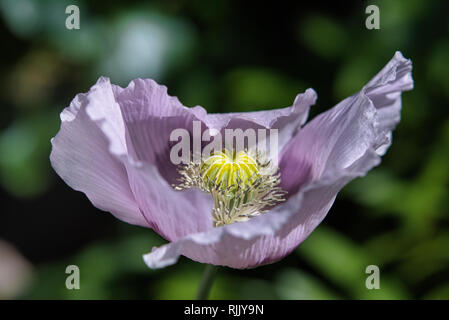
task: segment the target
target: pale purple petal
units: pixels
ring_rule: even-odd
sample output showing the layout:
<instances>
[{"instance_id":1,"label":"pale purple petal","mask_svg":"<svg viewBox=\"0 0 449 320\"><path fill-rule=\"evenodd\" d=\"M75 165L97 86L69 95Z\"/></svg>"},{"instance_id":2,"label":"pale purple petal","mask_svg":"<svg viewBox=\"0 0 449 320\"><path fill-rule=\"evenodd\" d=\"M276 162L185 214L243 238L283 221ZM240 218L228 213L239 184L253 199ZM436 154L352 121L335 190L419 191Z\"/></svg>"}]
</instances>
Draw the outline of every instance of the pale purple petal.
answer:
<instances>
[{"instance_id":1,"label":"pale purple petal","mask_svg":"<svg viewBox=\"0 0 449 320\"><path fill-rule=\"evenodd\" d=\"M169 96L166 87L158 84L154 81L150 79L135 79L125 88L113 85L114 94L116 102L120 105L127 134L126 138L129 146L129 153L135 160L149 163L155 165L159 170L162 176L171 184L176 183L179 177L177 165L173 164L170 158L170 153L171 147L176 143L170 141L170 135L174 129L185 129L192 133L192 125L194 120L198 120L192 113L190 109L182 105L176 97ZM207 129L204 125L203 130Z\"/></svg>"},{"instance_id":2,"label":"pale purple petal","mask_svg":"<svg viewBox=\"0 0 449 320\"><path fill-rule=\"evenodd\" d=\"M209 128L221 131L226 128L232 129L239 128L243 130L250 128L256 129L258 128L279 129L279 149L281 149L284 145L293 135L307 119L309 111L311 105L315 104L317 96L313 89L308 89L303 93L297 95L292 106L279 109L240 113L208 114L203 108L198 106L192 109L192 113L199 119Z\"/></svg>"},{"instance_id":3,"label":"pale purple petal","mask_svg":"<svg viewBox=\"0 0 449 320\"><path fill-rule=\"evenodd\" d=\"M391 132L400 120L401 102L400 95L402 91L411 90L413 87L413 82L411 74L412 66L411 61L404 58L400 52L396 52L395 57L385 66L383 70L376 75L366 86L366 94L376 107L378 120L378 129L386 132L386 138L390 140L390 143L383 146L376 150L379 155L383 155L391 144ZM381 83L390 83L390 86L385 86Z\"/></svg>"},{"instance_id":4,"label":"pale purple petal","mask_svg":"<svg viewBox=\"0 0 449 320\"><path fill-rule=\"evenodd\" d=\"M193 120L199 120L194 117L189 108L183 106L176 97L169 96L166 88L149 79L138 79L133 81L125 88L113 86L115 99L121 109L126 130L126 137L129 149L128 158L124 158L132 191L141 210L153 229L168 240L175 240L188 234L207 230L212 228L212 200L209 195L197 190L175 191L170 184L176 183L179 177L177 165L173 164L170 158L170 148L175 143L170 141L170 135L173 130L183 128L191 133ZM204 125L203 130L208 129Z\"/></svg>"},{"instance_id":5,"label":"pale purple petal","mask_svg":"<svg viewBox=\"0 0 449 320\"><path fill-rule=\"evenodd\" d=\"M109 79L101 78L88 93L78 95L69 107L65 109L61 115L62 123L61 130L53 140L51 162L57 173L75 190L83 191L98 208L112 213L118 218L127 222L153 228L168 240L173 240L191 233L204 231L212 227L211 213L212 207L210 196L197 190L175 191L161 174L156 165L164 160L158 153L166 142L162 134L192 121L190 113L183 113L187 108L181 106L166 94L166 88L151 81L135 81L128 87L132 94L125 89L111 86ZM140 136L134 137L139 128L145 126L151 129L147 136L150 140L139 140ZM134 158L137 149L152 158ZM148 122L139 122L139 117L143 117ZM142 144L133 145L136 141ZM175 166L172 171L176 173ZM170 163L170 159L165 160Z\"/></svg>"},{"instance_id":6,"label":"pale purple petal","mask_svg":"<svg viewBox=\"0 0 449 320\"><path fill-rule=\"evenodd\" d=\"M201 232L214 228L211 214L213 205L211 196L197 189L192 189L181 191L176 191L160 174L156 167L145 163L134 163L128 158L127 169L131 188L138 204L151 227L162 236L168 240L173 241L192 233Z\"/></svg>"},{"instance_id":7,"label":"pale purple petal","mask_svg":"<svg viewBox=\"0 0 449 320\"><path fill-rule=\"evenodd\" d=\"M332 109L319 115L304 127L289 143L282 152L280 163L282 178L282 185L288 192L296 188L297 184L302 185L305 179L318 179L328 167L343 168L348 166L365 153L367 149L372 147L379 155L383 154L391 143L391 131L400 120L401 98L401 91L410 90L413 86L413 81L411 77L411 61L404 58L398 51L391 61L358 93L345 99ZM299 163L305 170L297 170ZM291 173L296 170L296 174Z\"/></svg>"},{"instance_id":8,"label":"pale purple petal","mask_svg":"<svg viewBox=\"0 0 449 320\"><path fill-rule=\"evenodd\" d=\"M109 83L106 79L101 78L97 83L87 94L78 94L67 109L61 113L61 128L56 137L52 139L52 151L50 157L53 168L69 186L76 190L84 192L94 205L103 210L108 211L118 218L129 223L144 226L149 225L141 213L136 203L130 188L126 169L118 159L111 155L111 149L118 153L126 153L126 146L124 140L124 131L119 108L114 102L112 93ZM108 121L101 121L102 117Z\"/></svg>"},{"instance_id":9,"label":"pale purple petal","mask_svg":"<svg viewBox=\"0 0 449 320\"><path fill-rule=\"evenodd\" d=\"M113 90L116 101L120 104L122 111L127 111L124 115L128 121L137 121L150 116L163 117L184 116L188 113L190 113L190 109L184 106L179 102L178 98L168 95L167 87L162 85L157 84L153 79L137 79L130 82L126 89L116 85L112 85Z\"/></svg>"}]
</instances>

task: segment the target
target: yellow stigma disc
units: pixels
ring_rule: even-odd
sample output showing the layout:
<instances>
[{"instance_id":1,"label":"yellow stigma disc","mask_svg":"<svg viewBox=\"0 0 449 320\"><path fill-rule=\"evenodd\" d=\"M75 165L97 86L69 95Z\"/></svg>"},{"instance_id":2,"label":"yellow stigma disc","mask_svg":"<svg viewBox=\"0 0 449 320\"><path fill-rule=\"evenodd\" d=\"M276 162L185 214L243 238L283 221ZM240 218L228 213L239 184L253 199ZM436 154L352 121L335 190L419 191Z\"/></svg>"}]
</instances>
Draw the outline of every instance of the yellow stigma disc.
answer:
<instances>
[{"instance_id":1,"label":"yellow stigma disc","mask_svg":"<svg viewBox=\"0 0 449 320\"><path fill-rule=\"evenodd\" d=\"M232 189L240 184L242 187L254 180L259 170L257 161L255 160L244 151L235 152L224 149L222 151L213 153L210 157L205 160L201 166L201 172L203 179L208 178L212 183L219 184L224 188L230 187Z\"/></svg>"}]
</instances>

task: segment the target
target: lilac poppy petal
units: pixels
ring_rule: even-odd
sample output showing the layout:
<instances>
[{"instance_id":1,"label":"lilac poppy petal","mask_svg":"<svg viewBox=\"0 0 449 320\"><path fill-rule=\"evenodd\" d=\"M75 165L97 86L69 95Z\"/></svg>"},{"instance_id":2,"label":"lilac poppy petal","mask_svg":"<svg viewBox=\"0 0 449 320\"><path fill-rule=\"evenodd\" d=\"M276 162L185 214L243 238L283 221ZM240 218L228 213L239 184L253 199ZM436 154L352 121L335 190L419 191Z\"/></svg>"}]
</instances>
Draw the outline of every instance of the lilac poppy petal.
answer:
<instances>
[{"instance_id":1,"label":"lilac poppy petal","mask_svg":"<svg viewBox=\"0 0 449 320\"><path fill-rule=\"evenodd\" d=\"M365 86L367 95L373 103L377 110L378 122L378 129L386 131L386 138L390 140L390 144L386 144L381 148L376 149L379 155L383 155L386 151L391 143L391 132L400 120L401 101L400 97L401 91L411 90L413 87L413 82L411 74L412 66L411 61L404 58L400 52L396 52L394 58ZM390 86L383 86L382 83L390 83Z\"/></svg>"},{"instance_id":2,"label":"lilac poppy petal","mask_svg":"<svg viewBox=\"0 0 449 320\"><path fill-rule=\"evenodd\" d=\"M101 78L97 83L87 94L80 94L76 96L69 106L61 114L61 128L57 136L52 139L52 151L50 157L51 163L54 169L69 186L76 190L84 192L93 204L100 209L111 212L117 218L132 224L148 226L147 222L140 212L130 188L125 168L120 161L111 155L111 149L118 153L126 153L126 147L124 140L124 130L119 108L114 102L111 89L107 79ZM103 117L107 117L108 121L98 121ZM109 134L107 138L105 131Z\"/></svg>"},{"instance_id":3,"label":"lilac poppy petal","mask_svg":"<svg viewBox=\"0 0 449 320\"><path fill-rule=\"evenodd\" d=\"M129 158L127 167L130 184L138 204L150 225L155 231L169 241L173 241L192 233L202 232L213 228L213 223L211 213L213 205L211 197L207 194L197 189L192 189L181 191L175 191L160 174L156 167L145 163L132 163Z\"/></svg>"},{"instance_id":4,"label":"lilac poppy petal","mask_svg":"<svg viewBox=\"0 0 449 320\"><path fill-rule=\"evenodd\" d=\"M313 89L308 89L303 93L297 95L292 106L279 109L240 113L212 114L208 114L203 108L198 106L192 109L192 113L199 119L209 128L220 131L225 128L238 128L245 130L248 128L270 128L279 130L279 149L282 149L283 145L288 141L300 126L304 124L307 119L309 111L311 105L315 104L317 96Z\"/></svg>"},{"instance_id":5,"label":"lilac poppy petal","mask_svg":"<svg viewBox=\"0 0 449 320\"><path fill-rule=\"evenodd\" d=\"M173 130L183 128L191 132L193 120L197 120L192 114L190 109L182 105L177 98L168 95L167 88L150 79L135 79L125 88L112 85L115 101L120 107L126 132L126 140L128 147L127 157L121 157L126 166L130 185L137 203L146 219L154 230L168 240L175 240L188 234L207 230L212 228L212 219L210 213L212 209L212 199L206 194L198 190L176 191L169 185L176 182L178 177L177 168L170 159L170 135Z\"/></svg>"},{"instance_id":6,"label":"lilac poppy petal","mask_svg":"<svg viewBox=\"0 0 449 320\"><path fill-rule=\"evenodd\" d=\"M206 194L197 190L175 191L171 186L179 176L177 165L173 164L170 158L170 148L174 144L170 142L170 135L173 130L182 128L192 132L192 121L197 120L189 109L183 106L176 97L169 96L166 88L149 79L138 79L133 81L125 88L113 86L114 96L122 112L127 135L126 137L131 158L122 160L126 163L131 188L138 204L147 220L155 231L168 240L175 240L188 234L207 230L212 228L212 199ZM207 129L203 125L203 130Z\"/></svg>"},{"instance_id":7,"label":"lilac poppy petal","mask_svg":"<svg viewBox=\"0 0 449 320\"><path fill-rule=\"evenodd\" d=\"M120 104L122 111L128 121L137 121L150 116L163 117L183 116L190 112L190 109L184 106L179 102L178 98L168 95L167 88L166 86L160 85L151 79L137 79L130 82L126 89L116 85L112 85L113 90L116 101Z\"/></svg>"},{"instance_id":8,"label":"lilac poppy petal","mask_svg":"<svg viewBox=\"0 0 449 320\"><path fill-rule=\"evenodd\" d=\"M135 104L129 105L126 110L116 99L117 87L113 88L107 78L100 78L96 85L86 94L78 95L69 107L65 109L61 115L62 123L61 130L53 140L51 162L57 173L75 190L83 191L98 208L113 213L117 218L130 223L153 228L168 240L173 240L190 233L204 231L212 227L211 215L212 201L207 195L197 190L190 190L183 192L175 191L160 174L155 165L155 161L142 162L130 156L136 147L132 142L131 135L137 131L128 131L135 123L127 123L126 120L133 116L137 117L151 113L149 120L167 115L167 110L173 106L173 115L180 111L173 103L163 106L150 104L142 108ZM151 138L146 145L138 145L139 150L151 149L158 150L158 146L165 144L154 138L161 137L165 122L149 121L146 125L154 125ZM170 129L181 126L180 119L186 122L190 122L179 116L166 116L167 123L171 123ZM163 86L157 86L157 92L164 91ZM160 97L155 103L162 103L164 97ZM149 91L150 95L158 93ZM133 93L138 96L138 92Z\"/></svg>"},{"instance_id":9,"label":"lilac poppy petal","mask_svg":"<svg viewBox=\"0 0 449 320\"><path fill-rule=\"evenodd\" d=\"M282 152L280 163L282 178L282 187L290 193L304 183L304 175L311 179L318 179L329 166L345 168L361 156L369 147L373 147L379 155L383 155L391 142L391 131L400 120L401 98L401 91L410 90L413 86L413 81L411 77L411 61L404 58L398 51L393 58L359 93L347 98L327 112L320 114L304 127L289 143ZM362 123L362 120L366 127L348 125L353 122ZM304 171L297 171L298 163L303 163ZM297 161L290 161L293 157ZM297 174L290 174L296 170Z\"/></svg>"},{"instance_id":10,"label":"lilac poppy petal","mask_svg":"<svg viewBox=\"0 0 449 320\"><path fill-rule=\"evenodd\" d=\"M190 132L192 131L192 122L196 119L189 108L182 105L176 97L169 96L166 87L158 84L154 81L150 79L138 79L133 81L125 88L113 85L115 98L121 109L127 133L127 140L129 147L129 153L135 160L150 163L157 166L162 176L171 184L176 183L179 176L177 172L177 166L170 161L170 152L171 148L174 143L170 142L170 135L173 130L183 128ZM205 125L202 130L206 130Z\"/></svg>"},{"instance_id":11,"label":"lilac poppy petal","mask_svg":"<svg viewBox=\"0 0 449 320\"><path fill-rule=\"evenodd\" d=\"M400 107L400 93L413 87L410 61L403 58L400 53L396 53L392 61L357 94L346 99L330 110L318 116L301 130L284 149L282 157L286 157L306 163L308 182L301 181L302 185L287 201L265 214L254 218L246 222L228 225L205 232L190 235L158 248L144 256L144 260L150 268L159 268L175 263L180 255L184 255L196 261L236 268L246 268L277 261L295 249L314 229L324 219L338 192L344 185L356 177L365 175L367 171L380 163L379 151L390 143L388 137L397 120L394 110ZM298 178L283 175L283 180ZM287 184L293 187L294 181ZM394 119L386 117L389 113ZM293 166L298 164L292 161Z\"/></svg>"}]
</instances>

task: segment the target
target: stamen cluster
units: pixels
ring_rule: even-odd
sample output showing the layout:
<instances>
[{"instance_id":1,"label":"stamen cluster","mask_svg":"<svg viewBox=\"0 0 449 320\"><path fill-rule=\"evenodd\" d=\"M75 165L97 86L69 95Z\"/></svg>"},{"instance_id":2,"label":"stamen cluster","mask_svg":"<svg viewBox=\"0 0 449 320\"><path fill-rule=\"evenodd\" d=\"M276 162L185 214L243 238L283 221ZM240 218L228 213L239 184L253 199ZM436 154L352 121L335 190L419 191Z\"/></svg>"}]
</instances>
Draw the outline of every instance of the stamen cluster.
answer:
<instances>
[{"instance_id":1,"label":"stamen cluster","mask_svg":"<svg viewBox=\"0 0 449 320\"><path fill-rule=\"evenodd\" d=\"M174 186L176 190L182 190L194 187L208 193L213 197L214 205L212 213L215 227L237 222L245 221L261 214L280 202L284 201L285 192L279 187L280 177L277 166L275 166L260 153L256 153L252 157L247 150L237 152L224 149L222 151L213 153L206 160L197 162L192 161L180 168L179 172L181 176L179 184Z\"/></svg>"}]
</instances>

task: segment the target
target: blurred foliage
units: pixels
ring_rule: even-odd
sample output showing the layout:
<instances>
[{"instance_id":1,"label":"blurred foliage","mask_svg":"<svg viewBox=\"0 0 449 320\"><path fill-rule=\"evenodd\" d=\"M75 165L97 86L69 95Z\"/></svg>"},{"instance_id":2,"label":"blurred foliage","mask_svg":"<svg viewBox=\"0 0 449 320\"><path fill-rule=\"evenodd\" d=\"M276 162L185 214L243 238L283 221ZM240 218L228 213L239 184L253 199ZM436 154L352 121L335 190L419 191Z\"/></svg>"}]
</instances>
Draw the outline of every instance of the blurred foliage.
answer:
<instances>
[{"instance_id":1,"label":"blurred foliage","mask_svg":"<svg viewBox=\"0 0 449 320\"><path fill-rule=\"evenodd\" d=\"M398 50L414 62L415 90L404 94L402 120L394 135L394 142L381 165L366 176L351 183L342 191L328 217L294 253L279 263L250 270L220 269L210 297L217 299L449 299L449 112L449 33L448 6L446 1L386 0L327 5L317 3L299 4L272 3L266 7L254 6L238 1L154 1L145 5L135 1L102 1L2 0L0 6L2 43L9 49L1 52L0 66L2 71L0 133L0 237L12 242L32 263L34 271L30 288L17 297L32 299L120 299L139 298L162 299L189 299L195 296L203 266L182 257L177 265L161 270L149 270L143 263L142 254L165 242L152 231L126 225L94 209L85 197L77 194L61 182L49 165L50 139L58 130L60 112L78 92L85 92L101 74L123 86L136 77L150 77L168 86L170 93L189 106L202 105L210 112L249 111L290 105L298 93L312 86L319 94L318 104L311 110L313 116L359 90ZM365 6L376 3L381 11L380 30L366 30L365 25ZM65 6L78 4L81 12L81 30L66 30ZM67 290L65 268L73 263L81 269L81 290ZM381 290L366 290L366 266L379 265L381 272Z\"/></svg>"}]
</instances>

